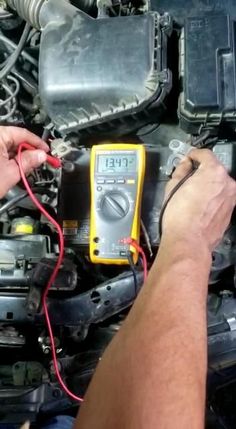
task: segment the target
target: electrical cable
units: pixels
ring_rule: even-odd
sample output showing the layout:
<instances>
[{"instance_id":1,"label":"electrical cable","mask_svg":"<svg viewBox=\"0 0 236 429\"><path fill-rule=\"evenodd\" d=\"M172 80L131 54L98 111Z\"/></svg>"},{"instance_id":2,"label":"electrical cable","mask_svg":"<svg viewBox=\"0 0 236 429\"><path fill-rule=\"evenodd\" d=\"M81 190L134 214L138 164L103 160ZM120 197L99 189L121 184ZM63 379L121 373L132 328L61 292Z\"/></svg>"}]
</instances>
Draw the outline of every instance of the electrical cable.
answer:
<instances>
[{"instance_id":1,"label":"electrical cable","mask_svg":"<svg viewBox=\"0 0 236 429\"><path fill-rule=\"evenodd\" d=\"M144 223L142 219L141 220L141 227L145 240L147 247L149 251L150 256L152 259L153 254L151 244L150 238L148 232Z\"/></svg>"},{"instance_id":2,"label":"electrical cable","mask_svg":"<svg viewBox=\"0 0 236 429\"><path fill-rule=\"evenodd\" d=\"M129 262L130 268L132 272L134 280L135 295L137 296L138 288L137 278L136 274L135 267L133 260L133 256L132 252L128 251L127 253L127 257Z\"/></svg>"},{"instance_id":3,"label":"electrical cable","mask_svg":"<svg viewBox=\"0 0 236 429\"><path fill-rule=\"evenodd\" d=\"M193 166L193 169L186 175L182 178L178 184L174 187L165 200L160 212L159 221L159 236L160 240L161 240L163 228L162 229L163 223L163 218L167 207L170 201L183 184L194 174L197 168Z\"/></svg>"},{"instance_id":4,"label":"electrical cable","mask_svg":"<svg viewBox=\"0 0 236 429\"><path fill-rule=\"evenodd\" d=\"M198 147L202 149L207 148L212 150L218 141L218 137L210 137L212 138L208 138L206 142L201 145L201 147Z\"/></svg>"},{"instance_id":5,"label":"electrical cable","mask_svg":"<svg viewBox=\"0 0 236 429\"><path fill-rule=\"evenodd\" d=\"M17 45L11 40L7 38L7 37L0 33L0 41L1 41L6 45L4 46L9 45L10 49L14 51L17 49ZM38 65L38 61L34 58L28 53L23 50L20 55L26 60L36 67L37 69ZM6 62L7 64L7 60L8 60L7 58ZM4 63L5 65L5 60Z\"/></svg>"},{"instance_id":6,"label":"electrical cable","mask_svg":"<svg viewBox=\"0 0 236 429\"><path fill-rule=\"evenodd\" d=\"M20 85L17 79L14 77L10 75L11 76L7 76L7 79L12 81L15 85L15 90L12 90L11 86L6 82L6 79L4 79L4 83L1 83L1 86L3 90L4 90L6 95L9 94L8 99L7 97L4 101L0 99L0 109L3 108L8 113L4 114L0 114L0 121L3 122L7 120L12 117L15 111L17 106L17 102L16 97L20 89Z\"/></svg>"},{"instance_id":7,"label":"electrical cable","mask_svg":"<svg viewBox=\"0 0 236 429\"><path fill-rule=\"evenodd\" d=\"M9 86L3 83L1 85L5 91L6 93L7 91L10 95L8 98L3 101L0 98L0 108L4 107L4 106L12 101L18 94L20 89L20 85L18 80L14 77L10 75L6 77L8 78L7 79L12 81L15 85L15 89L14 92L11 92L11 90Z\"/></svg>"},{"instance_id":8,"label":"electrical cable","mask_svg":"<svg viewBox=\"0 0 236 429\"><path fill-rule=\"evenodd\" d=\"M23 200L28 197L28 193L26 190L19 195L17 195L0 207L0 215L4 214L4 213L13 209L17 204ZM46 189L42 187L35 187L31 189L34 194L41 194L39 195L49 194L49 192L52 197L53 192Z\"/></svg>"},{"instance_id":9,"label":"electrical cable","mask_svg":"<svg viewBox=\"0 0 236 429\"><path fill-rule=\"evenodd\" d=\"M210 136L210 132L208 129L205 133L201 134L193 141L191 143L192 146L195 147L199 147L200 145L200 148L203 143L204 145L204 141Z\"/></svg>"},{"instance_id":10,"label":"electrical cable","mask_svg":"<svg viewBox=\"0 0 236 429\"><path fill-rule=\"evenodd\" d=\"M44 291L42 299L43 308L46 322L50 339L54 369L59 383L62 388L66 393L71 398L76 401L82 402L83 399L72 393L65 384L61 376L57 360L56 350L52 328L49 314L47 306L47 297L48 293L56 278L63 260L64 254L64 238L62 230L60 226L56 221L45 209L40 203L35 196L28 182L23 169L22 162L22 150L26 148L25 143L21 143L18 148L18 160L17 160L19 167L21 178L26 189L32 201L39 210L56 229L58 234L59 242L59 255L55 266L52 274Z\"/></svg>"},{"instance_id":11,"label":"electrical cable","mask_svg":"<svg viewBox=\"0 0 236 429\"><path fill-rule=\"evenodd\" d=\"M24 47L27 40L28 36L30 32L31 27L27 22L26 24L18 45L16 49L13 53L8 59L6 64L4 66L0 71L0 80L1 80L8 75L11 70L14 66L18 59Z\"/></svg>"},{"instance_id":12,"label":"electrical cable","mask_svg":"<svg viewBox=\"0 0 236 429\"><path fill-rule=\"evenodd\" d=\"M4 115L1 115L0 118L0 123L6 122L8 120L13 116L16 110L16 105L14 102L14 104L11 110L10 110L9 106L7 106L5 107L8 113Z\"/></svg>"},{"instance_id":13,"label":"electrical cable","mask_svg":"<svg viewBox=\"0 0 236 429\"><path fill-rule=\"evenodd\" d=\"M122 239L122 241L124 244L128 244L136 249L139 254L141 255L143 268L144 276L144 283L147 279L148 274L147 259L145 253L141 246L139 245L137 241L131 238L124 238L126 239Z\"/></svg>"},{"instance_id":14,"label":"electrical cable","mask_svg":"<svg viewBox=\"0 0 236 429\"><path fill-rule=\"evenodd\" d=\"M0 121L1 123L8 120L9 119L13 116L16 110L17 106L17 102L14 98L12 102L12 107L7 103L4 107L4 109L8 112L4 115L0 115ZM10 89L5 86L4 89L5 89L7 93L9 89L9 93L10 93Z\"/></svg>"}]
</instances>

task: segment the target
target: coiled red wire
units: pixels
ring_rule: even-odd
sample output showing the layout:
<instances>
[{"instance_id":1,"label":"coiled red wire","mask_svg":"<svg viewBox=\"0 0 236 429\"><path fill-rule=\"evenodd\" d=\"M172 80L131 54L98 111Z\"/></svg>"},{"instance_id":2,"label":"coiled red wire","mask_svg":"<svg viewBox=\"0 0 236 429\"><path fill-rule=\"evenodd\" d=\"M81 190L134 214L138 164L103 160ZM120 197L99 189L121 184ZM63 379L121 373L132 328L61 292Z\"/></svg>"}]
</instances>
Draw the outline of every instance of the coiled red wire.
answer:
<instances>
[{"instance_id":1,"label":"coiled red wire","mask_svg":"<svg viewBox=\"0 0 236 429\"><path fill-rule=\"evenodd\" d=\"M56 265L44 291L42 299L42 303L51 345L53 363L56 375L59 383L68 396L74 400L82 403L83 399L71 392L65 384L61 376L57 361L56 350L52 328L49 314L47 306L47 297L48 293L56 278L63 261L64 253L64 238L62 230L60 226L56 221L45 209L37 199L33 193L28 182L23 169L22 164L22 152L25 147L25 143L21 143L18 148L18 162L21 178L26 189L31 199L34 204L39 210L57 230L59 241L59 253Z\"/></svg>"},{"instance_id":2,"label":"coiled red wire","mask_svg":"<svg viewBox=\"0 0 236 429\"><path fill-rule=\"evenodd\" d=\"M61 376L57 361L56 350L52 328L49 314L47 306L47 299L48 293L56 278L63 261L64 253L64 238L62 230L60 226L56 221L45 209L37 199L32 191L30 186L25 175L22 164L22 151L25 149L30 149L30 145L24 142L19 145L18 150L18 162L21 178L24 185L31 199L34 204L38 209L56 229L58 234L59 242L59 253L58 257L57 262L51 275L48 282L43 294L42 301L43 308L47 327L50 339L52 354L53 363L56 375L59 383L61 387L69 397L76 401L83 402L83 398L80 397L71 392L65 384ZM129 238L122 240L127 244L133 246L141 256L142 260L144 275L144 282L146 281L148 273L147 262L146 256L141 246L137 242L131 238ZM35 149L32 145L31 149Z\"/></svg>"}]
</instances>

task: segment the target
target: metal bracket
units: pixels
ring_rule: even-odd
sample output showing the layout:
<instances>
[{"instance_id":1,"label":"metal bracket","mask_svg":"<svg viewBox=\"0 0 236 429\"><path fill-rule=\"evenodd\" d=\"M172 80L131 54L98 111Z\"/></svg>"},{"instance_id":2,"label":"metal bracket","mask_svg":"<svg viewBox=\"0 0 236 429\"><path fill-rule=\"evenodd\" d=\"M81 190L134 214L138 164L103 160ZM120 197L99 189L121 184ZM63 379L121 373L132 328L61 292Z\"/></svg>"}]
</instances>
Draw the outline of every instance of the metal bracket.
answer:
<instances>
[{"instance_id":1,"label":"metal bracket","mask_svg":"<svg viewBox=\"0 0 236 429\"><path fill-rule=\"evenodd\" d=\"M230 328L230 331L236 331L236 320L235 316L231 316L233 317L226 319L228 324Z\"/></svg>"},{"instance_id":2,"label":"metal bracket","mask_svg":"<svg viewBox=\"0 0 236 429\"><path fill-rule=\"evenodd\" d=\"M51 154L56 157L61 159L73 151L74 149L71 144L71 142L66 142L62 139L56 139L52 141L51 146Z\"/></svg>"}]
</instances>

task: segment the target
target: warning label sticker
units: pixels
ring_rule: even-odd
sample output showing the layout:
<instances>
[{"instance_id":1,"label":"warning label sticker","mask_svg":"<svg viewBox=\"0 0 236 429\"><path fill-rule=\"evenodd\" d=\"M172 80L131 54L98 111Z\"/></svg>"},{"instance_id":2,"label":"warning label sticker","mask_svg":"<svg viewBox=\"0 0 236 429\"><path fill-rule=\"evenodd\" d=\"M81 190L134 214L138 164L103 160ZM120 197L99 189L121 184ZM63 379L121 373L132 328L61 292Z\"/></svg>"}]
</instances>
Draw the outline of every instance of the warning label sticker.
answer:
<instances>
[{"instance_id":1,"label":"warning label sticker","mask_svg":"<svg viewBox=\"0 0 236 429\"><path fill-rule=\"evenodd\" d=\"M78 221L76 220L64 220L63 223L63 234L66 235L76 235L78 231Z\"/></svg>"},{"instance_id":2,"label":"warning label sticker","mask_svg":"<svg viewBox=\"0 0 236 429\"><path fill-rule=\"evenodd\" d=\"M63 220L63 228L78 228L78 221L76 220Z\"/></svg>"}]
</instances>

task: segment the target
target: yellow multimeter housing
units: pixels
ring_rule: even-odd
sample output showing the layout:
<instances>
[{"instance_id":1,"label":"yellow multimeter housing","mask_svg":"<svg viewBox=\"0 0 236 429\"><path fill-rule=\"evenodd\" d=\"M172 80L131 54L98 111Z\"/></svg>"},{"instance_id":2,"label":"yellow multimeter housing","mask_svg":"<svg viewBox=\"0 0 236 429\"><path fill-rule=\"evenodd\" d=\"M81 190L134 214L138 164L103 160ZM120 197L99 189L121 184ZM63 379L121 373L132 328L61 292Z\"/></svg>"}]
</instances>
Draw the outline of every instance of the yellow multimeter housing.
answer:
<instances>
[{"instance_id":1,"label":"yellow multimeter housing","mask_svg":"<svg viewBox=\"0 0 236 429\"><path fill-rule=\"evenodd\" d=\"M91 203L90 218L90 258L93 263L114 264L129 264L127 252L132 251L134 263L138 261L138 254L135 248L125 243L124 239L131 238L139 242L140 230L141 204L146 160L146 155L144 146L140 144L118 143L109 143L100 145L92 146L90 166Z\"/></svg>"}]
</instances>

